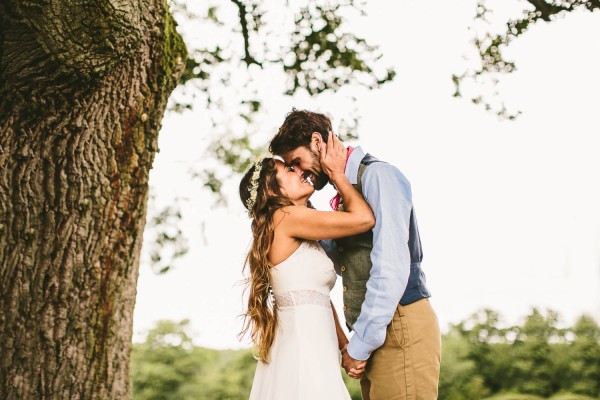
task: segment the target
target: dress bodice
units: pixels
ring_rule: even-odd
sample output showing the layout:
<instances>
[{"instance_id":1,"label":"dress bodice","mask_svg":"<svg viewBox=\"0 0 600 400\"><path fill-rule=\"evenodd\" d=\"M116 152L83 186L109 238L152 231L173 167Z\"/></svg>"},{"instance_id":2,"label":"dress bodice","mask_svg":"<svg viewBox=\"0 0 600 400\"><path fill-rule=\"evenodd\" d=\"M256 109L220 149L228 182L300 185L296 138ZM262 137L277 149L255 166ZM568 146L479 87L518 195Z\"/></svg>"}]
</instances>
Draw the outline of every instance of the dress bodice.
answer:
<instances>
[{"instance_id":1,"label":"dress bodice","mask_svg":"<svg viewBox=\"0 0 600 400\"><path fill-rule=\"evenodd\" d=\"M303 241L297 249L284 261L271 268L271 283L276 302L280 306L298 305L302 302L315 304L319 301L327 303L322 305L329 307L329 293L336 281L336 275L333 264L319 243L315 241ZM291 296L293 304L289 304Z\"/></svg>"}]
</instances>

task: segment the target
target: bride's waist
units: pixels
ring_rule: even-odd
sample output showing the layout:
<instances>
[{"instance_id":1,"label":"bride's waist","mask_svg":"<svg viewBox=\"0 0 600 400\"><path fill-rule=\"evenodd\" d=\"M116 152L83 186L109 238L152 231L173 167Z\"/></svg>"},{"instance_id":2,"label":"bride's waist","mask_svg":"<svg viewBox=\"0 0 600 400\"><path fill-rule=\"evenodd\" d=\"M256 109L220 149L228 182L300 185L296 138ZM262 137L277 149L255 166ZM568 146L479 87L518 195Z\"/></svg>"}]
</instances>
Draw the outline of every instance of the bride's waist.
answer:
<instances>
[{"instance_id":1,"label":"bride's waist","mask_svg":"<svg viewBox=\"0 0 600 400\"><path fill-rule=\"evenodd\" d=\"M318 305L330 309L331 307L329 292L326 294L316 290L308 289L300 289L284 292L274 292L275 305L279 308L293 307L305 305Z\"/></svg>"}]
</instances>

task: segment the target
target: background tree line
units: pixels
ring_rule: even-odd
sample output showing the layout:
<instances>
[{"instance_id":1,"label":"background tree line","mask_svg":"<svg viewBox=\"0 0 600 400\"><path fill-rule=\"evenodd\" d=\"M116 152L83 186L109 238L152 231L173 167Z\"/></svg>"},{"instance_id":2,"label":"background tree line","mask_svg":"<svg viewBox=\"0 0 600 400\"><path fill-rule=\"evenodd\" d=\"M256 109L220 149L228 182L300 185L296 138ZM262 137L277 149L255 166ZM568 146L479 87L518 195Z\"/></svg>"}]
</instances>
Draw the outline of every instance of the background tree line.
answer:
<instances>
[{"instance_id":1,"label":"background tree line","mask_svg":"<svg viewBox=\"0 0 600 400\"><path fill-rule=\"evenodd\" d=\"M453 326L443 337L443 352L439 400L538 400L542 399L563 400L588 400L600 398L600 328L597 322L589 316L581 316L572 327L560 327L558 315L552 311L543 313L534 308L521 324L506 327L501 324L500 316L492 310L482 310L466 320ZM195 346L186 332L188 321L179 322L161 321L148 334L144 342L134 345L132 357L134 400L248 399L256 363L250 350L215 350ZM342 374L353 399L361 399L359 383Z\"/></svg>"}]
</instances>

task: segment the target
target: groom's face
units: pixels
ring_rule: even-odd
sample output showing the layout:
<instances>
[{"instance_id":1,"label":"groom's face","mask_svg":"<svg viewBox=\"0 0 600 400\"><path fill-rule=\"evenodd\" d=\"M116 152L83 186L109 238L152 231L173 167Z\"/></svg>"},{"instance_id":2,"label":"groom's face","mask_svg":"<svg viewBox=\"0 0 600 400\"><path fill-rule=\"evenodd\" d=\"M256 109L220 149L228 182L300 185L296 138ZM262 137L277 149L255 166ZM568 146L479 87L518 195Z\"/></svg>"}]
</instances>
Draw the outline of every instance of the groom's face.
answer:
<instances>
[{"instance_id":1,"label":"groom's face","mask_svg":"<svg viewBox=\"0 0 600 400\"><path fill-rule=\"evenodd\" d=\"M305 178L310 178L313 183L316 190L320 190L326 185L330 178L322 171L316 146L310 147L301 146L282 155L283 158L287 164L294 167L297 172Z\"/></svg>"}]
</instances>

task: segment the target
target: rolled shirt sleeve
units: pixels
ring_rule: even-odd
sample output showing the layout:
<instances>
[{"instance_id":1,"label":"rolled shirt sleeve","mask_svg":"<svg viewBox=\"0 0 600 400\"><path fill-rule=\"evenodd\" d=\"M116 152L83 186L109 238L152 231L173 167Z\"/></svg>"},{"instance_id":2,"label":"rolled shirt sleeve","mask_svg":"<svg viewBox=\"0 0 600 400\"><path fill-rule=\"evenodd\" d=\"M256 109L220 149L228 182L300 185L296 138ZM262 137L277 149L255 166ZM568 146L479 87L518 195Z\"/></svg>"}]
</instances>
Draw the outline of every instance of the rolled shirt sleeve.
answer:
<instances>
[{"instance_id":1,"label":"rolled shirt sleeve","mask_svg":"<svg viewBox=\"0 0 600 400\"><path fill-rule=\"evenodd\" d=\"M377 222L373 230L373 246L370 256L372 266L367 284L366 294L359 317L353 327L354 332L347 349L350 356L357 360L366 360L374 350L380 347L385 341L387 327L406 288L410 273L409 233L412 199L410 183L396 167L383 162L376 162L367 167L362 176L363 195L373 211Z\"/></svg>"}]
</instances>

